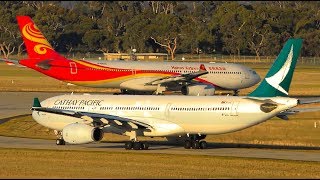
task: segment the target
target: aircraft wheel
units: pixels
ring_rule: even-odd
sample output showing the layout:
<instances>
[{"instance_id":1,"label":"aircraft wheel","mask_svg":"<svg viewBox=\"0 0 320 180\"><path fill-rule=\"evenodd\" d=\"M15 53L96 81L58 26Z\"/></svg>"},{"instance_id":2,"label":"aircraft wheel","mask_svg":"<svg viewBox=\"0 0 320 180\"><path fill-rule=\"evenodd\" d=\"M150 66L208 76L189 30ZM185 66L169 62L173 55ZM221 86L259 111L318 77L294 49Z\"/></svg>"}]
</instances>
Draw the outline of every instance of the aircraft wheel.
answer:
<instances>
[{"instance_id":1,"label":"aircraft wheel","mask_svg":"<svg viewBox=\"0 0 320 180\"><path fill-rule=\"evenodd\" d=\"M140 142L134 142L133 144L133 148L134 150L138 150L141 149L142 146Z\"/></svg>"},{"instance_id":2,"label":"aircraft wheel","mask_svg":"<svg viewBox=\"0 0 320 180\"><path fill-rule=\"evenodd\" d=\"M192 144L192 149L199 149L200 148L200 144L199 141L193 141Z\"/></svg>"},{"instance_id":3,"label":"aircraft wheel","mask_svg":"<svg viewBox=\"0 0 320 180\"><path fill-rule=\"evenodd\" d=\"M149 148L149 144L147 143L141 143L141 149L146 150Z\"/></svg>"},{"instance_id":4,"label":"aircraft wheel","mask_svg":"<svg viewBox=\"0 0 320 180\"><path fill-rule=\"evenodd\" d=\"M239 90L235 90L234 93L233 97L234 96L238 96L239 94Z\"/></svg>"},{"instance_id":5,"label":"aircraft wheel","mask_svg":"<svg viewBox=\"0 0 320 180\"><path fill-rule=\"evenodd\" d=\"M207 149L207 142L205 141L201 141L200 144L200 149Z\"/></svg>"},{"instance_id":6,"label":"aircraft wheel","mask_svg":"<svg viewBox=\"0 0 320 180\"><path fill-rule=\"evenodd\" d=\"M187 140L186 139L184 146L185 149L190 149L191 147L191 141Z\"/></svg>"},{"instance_id":7,"label":"aircraft wheel","mask_svg":"<svg viewBox=\"0 0 320 180\"><path fill-rule=\"evenodd\" d=\"M125 145L125 149L128 150L132 149L133 145L133 142L129 141L131 142L126 142Z\"/></svg>"},{"instance_id":8,"label":"aircraft wheel","mask_svg":"<svg viewBox=\"0 0 320 180\"><path fill-rule=\"evenodd\" d=\"M57 139L56 142L57 145L65 145L65 141L62 139Z\"/></svg>"}]
</instances>

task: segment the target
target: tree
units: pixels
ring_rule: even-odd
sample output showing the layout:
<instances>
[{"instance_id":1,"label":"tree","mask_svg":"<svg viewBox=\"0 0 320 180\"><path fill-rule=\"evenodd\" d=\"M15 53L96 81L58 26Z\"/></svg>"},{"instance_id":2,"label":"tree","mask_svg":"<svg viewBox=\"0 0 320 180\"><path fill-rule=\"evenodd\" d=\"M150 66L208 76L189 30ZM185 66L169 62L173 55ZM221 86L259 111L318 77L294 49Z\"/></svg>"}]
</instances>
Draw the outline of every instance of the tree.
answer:
<instances>
[{"instance_id":1,"label":"tree","mask_svg":"<svg viewBox=\"0 0 320 180\"><path fill-rule=\"evenodd\" d=\"M155 41L155 43L165 48L167 51L171 56L171 60L174 60L175 58L175 53L177 46L177 37L172 38L170 39L171 38L166 38L164 39L165 43L162 43L164 44L158 42L157 40L152 37L150 37L151 39Z\"/></svg>"},{"instance_id":2,"label":"tree","mask_svg":"<svg viewBox=\"0 0 320 180\"><path fill-rule=\"evenodd\" d=\"M17 13L15 12L21 7L21 3L15 2L10 2L6 1L0 3L0 13L1 17L0 22L0 32L1 30L0 37L0 50L5 58L7 58L18 49L18 54L20 54L22 50L22 46L23 44L20 33L19 34L18 26L15 21L15 16L13 15Z\"/></svg>"},{"instance_id":3,"label":"tree","mask_svg":"<svg viewBox=\"0 0 320 180\"><path fill-rule=\"evenodd\" d=\"M156 16L146 28L147 31L148 29L148 34L150 34L150 38L157 44L165 48L169 55L171 55L171 59L174 60L175 56L175 53L177 46L178 37L180 33L180 29L181 19L174 15L170 14L157 14Z\"/></svg>"},{"instance_id":4,"label":"tree","mask_svg":"<svg viewBox=\"0 0 320 180\"><path fill-rule=\"evenodd\" d=\"M241 52L245 52L247 47L246 38L246 33L243 27L248 23L248 18L250 14L248 10L243 6L236 2L227 2L218 6L216 12L213 16L210 25L213 30L219 32L216 34L221 34L221 38L223 45L222 51L223 50L229 53L234 54L240 55Z\"/></svg>"},{"instance_id":5,"label":"tree","mask_svg":"<svg viewBox=\"0 0 320 180\"><path fill-rule=\"evenodd\" d=\"M127 24L123 39L124 39L123 47L126 49L137 49L138 52L146 52L150 51L150 47L153 48L151 43L148 46L148 41L150 37L149 31L145 31L146 27L148 27L150 24L154 15L149 13L140 13L132 18ZM145 19L142 22L141 19Z\"/></svg>"},{"instance_id":6,"label":"tree","mask_svg":"<svg viewBox=\"0 0 320 180\"><path fill-rule=\"evenodd\" d=\"M65 27L69 23L65 21L65 17L67 13L67 10L58 5L52 4L46 2L41 8L37 11L33 20L38 27L53 47L55 49L59 51L59 49L64 49L60 46L65 46L60 42L58 41L60 36L65 32Z\"/></svg>"}]
</instances>

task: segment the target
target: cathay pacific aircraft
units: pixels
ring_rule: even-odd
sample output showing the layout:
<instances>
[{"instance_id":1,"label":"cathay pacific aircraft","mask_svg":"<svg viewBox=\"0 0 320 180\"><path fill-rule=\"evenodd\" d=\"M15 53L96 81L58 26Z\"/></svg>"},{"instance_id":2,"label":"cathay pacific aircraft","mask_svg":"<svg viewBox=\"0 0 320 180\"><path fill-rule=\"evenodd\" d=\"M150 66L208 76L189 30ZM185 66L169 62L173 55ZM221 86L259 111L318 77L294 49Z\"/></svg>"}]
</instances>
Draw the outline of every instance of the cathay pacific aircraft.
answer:
<instances>
[{"instance_id":1,"label":"cathay pacific aircraft","mask_svg":"<svg viewBox=\"0 0 320 180\"><path fill-rule=\"evenodd\" d=\"M17 16L17 20L24 43L29 57L18 61L5 59L0 59L11 65L15 64L33 69L41 73L61 81L76 85L89 87L102 88L119 88L123 94L161 94L165 91L180 91L183 95L197 96L214 95L216 90L232 90L237 95L239 89L247 88L257 84L261 80L259 75L255 71L250 68L240 64L226 63L209 63L187 62L150 62L128 61L91 61L68 59L56 52L29 16Z\"/></svg>"},{"instance_id":2,"label":"cathay pacific aircraft","mask_svg":"<svg viewBox=\"0 0 320 180\"><path fill-rule=\"evenodd\" d=\"M289 39L284 46L271 68L262 82L254 91L247 96L177 96L171 95L165 96L137 95L133 96L125 95L121 96L109 95L63 95L52 97L41 102L35 97L32 109L32 116L38 123L55 131L58 137L56 145L64 145L65 143L76 144L88 143L101 140L103 137L103 133L109 132L129 136L129 141L125 143L125 149L148 149L148 143L138 141L139 136L158 137L186 137L184 148L204 149L208 146L204 139L206 135L228 133L238 131L256 125L276 116L283 119L288 119L287 115L297 113L290 109L304 102L298 99L288 97L290 84L302 44L302 39Z\"/></svg>"}]
</instances>

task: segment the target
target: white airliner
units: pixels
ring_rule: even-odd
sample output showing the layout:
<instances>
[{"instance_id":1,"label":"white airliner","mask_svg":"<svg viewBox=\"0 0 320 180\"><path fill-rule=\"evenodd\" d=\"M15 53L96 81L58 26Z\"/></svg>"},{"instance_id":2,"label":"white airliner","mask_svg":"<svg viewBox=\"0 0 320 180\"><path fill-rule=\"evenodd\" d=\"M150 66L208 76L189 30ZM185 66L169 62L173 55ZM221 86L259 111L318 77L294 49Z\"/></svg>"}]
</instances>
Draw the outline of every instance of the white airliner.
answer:
<instances>
[{"instance_id":1,"label":"white airliner","mask_svg":"<svg viewBox=\"0 0 320 180\"><path fill-rule=\"evenodd\" d=\"M81 86L101 88L119 88L123 94L160 94L164 91L180 91L185 95L214 95L216 90L232 90L237 94L239 89L247 88L257 84L261 80L259 75L255 71L250 68L240 64L226 63L209 63L187 62L149 62L127 61L90 61L70 59L64 57L54 50L47 40L37 27L29 16L17 16L17 19L23 40L27 50L28 58L17 61L16 60L0 59L10 65L15 64L33 69L50 77L72 84Z\"/></svg>"},{"instance_id":2,"label":"white airliner","mask_svg":"<svg viewBox=\"0 0 320 180\"><path fill-rule=\"evenodd\" d=\"M283 119L287 119L287 115L293 114L298 111L289 110L302 102L295 98L287 97L294 70L300 51L302 44L302 39L289 39L286 43L273 65L262 82L257 89L247 96L176 96L172 95L166 96L134 95L136 96L92 95L64 95L52 97L41 102L35 97L32 116L38 123L44 126L55 130L58 136L57 145L64 145L66 142L72 144L79 144L92 142L101 140L104 132L108 132L130 136L130 141L125 143L125 149L147 149L149 144L138 141L138 136L159 137L173 137L186 136L185 148L203 149L207 147L207 142L202 140L209 134L219 134L237 131L259 124L275 116Z\"/></svg>"}]
</instances>

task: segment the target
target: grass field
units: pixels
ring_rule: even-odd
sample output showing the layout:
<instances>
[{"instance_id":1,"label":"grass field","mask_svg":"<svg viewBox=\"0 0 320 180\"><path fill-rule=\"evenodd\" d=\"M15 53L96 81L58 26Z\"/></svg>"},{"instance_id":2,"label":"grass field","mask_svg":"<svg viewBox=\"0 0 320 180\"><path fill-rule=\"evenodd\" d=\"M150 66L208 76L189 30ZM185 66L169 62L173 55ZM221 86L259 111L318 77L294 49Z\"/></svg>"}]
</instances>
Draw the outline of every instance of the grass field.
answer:
<instances>
[{"instance_id":1,"label":"grass field","mask_svg":"<svg viewBox=\"0 0 320 180\"><path fill-rule=\"evenodd\" d=\"M119 152L96 152L70 151L14 149L0 149L0 161L5 163L0 163L0 178L320 178L319 170L320 168L320 163L316 162L291 161L287 160L275 160L247 158L219 157L196 155L177 155L155 154L140 154L128 152L123 153Z\"/></svg>"}]
</instances>

